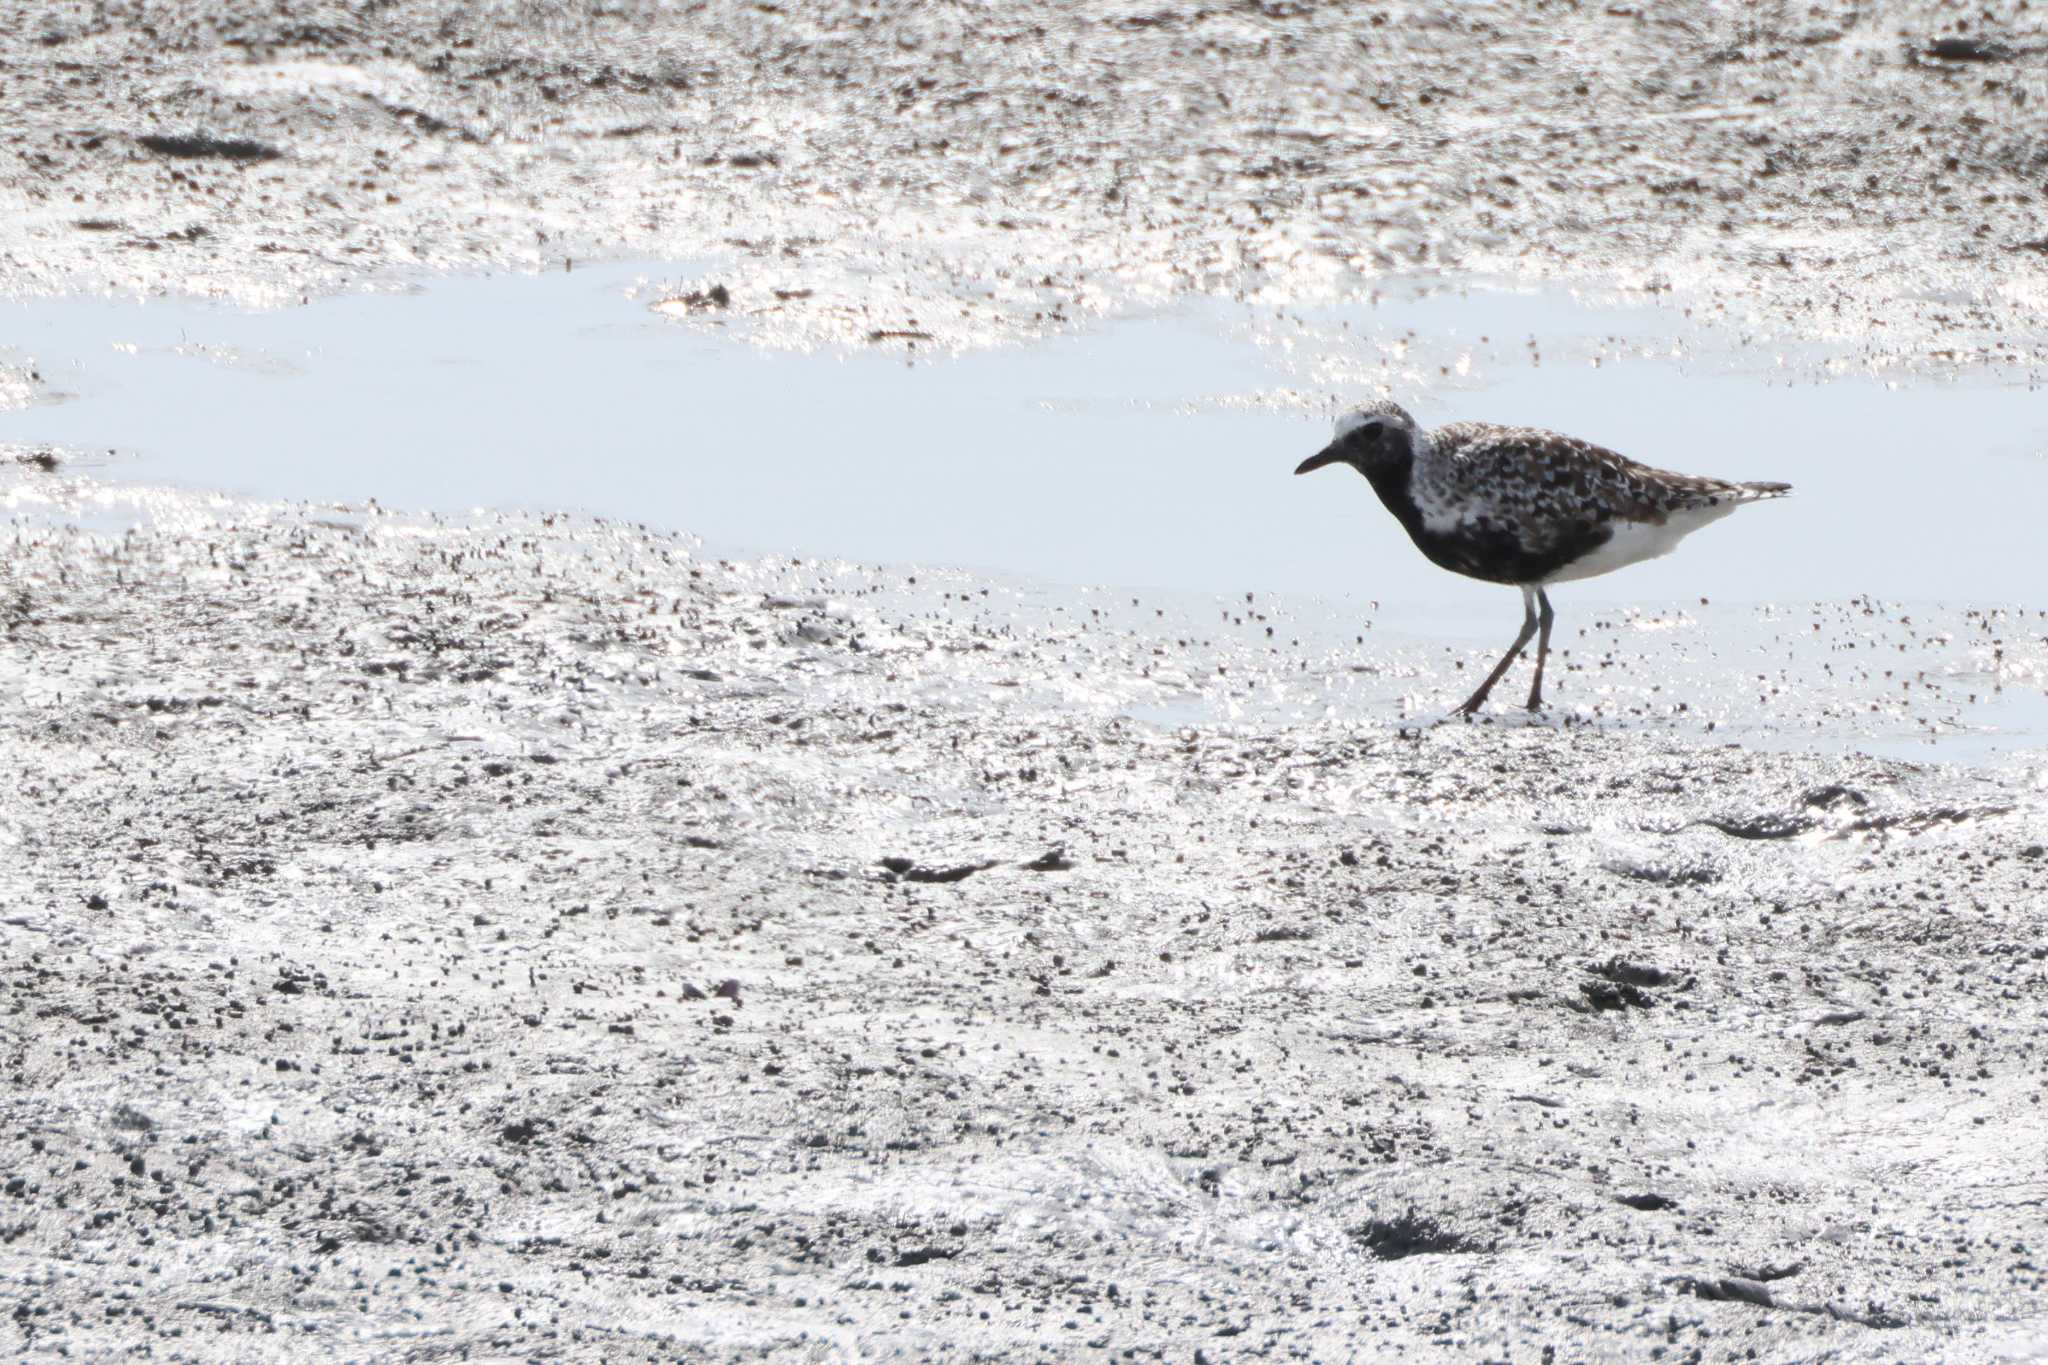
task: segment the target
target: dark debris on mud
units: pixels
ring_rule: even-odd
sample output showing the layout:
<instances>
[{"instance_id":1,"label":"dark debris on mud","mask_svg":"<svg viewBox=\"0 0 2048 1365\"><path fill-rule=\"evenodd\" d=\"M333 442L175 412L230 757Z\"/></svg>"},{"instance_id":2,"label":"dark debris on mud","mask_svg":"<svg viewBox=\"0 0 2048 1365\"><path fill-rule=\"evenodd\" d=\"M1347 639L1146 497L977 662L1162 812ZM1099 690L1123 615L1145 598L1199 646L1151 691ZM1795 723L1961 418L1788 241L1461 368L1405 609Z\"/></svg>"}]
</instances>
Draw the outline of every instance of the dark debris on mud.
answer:
<instances>
[{"instance_id":1,"label":"dark debris on mud","mask_svg":"<svg viewBox=\"0 0 2048 1365\"><path fill-rule=\"evenodd\" d=\"M2031 778L1813 755L1759 756L1660 732L1339 725L1163 731L1084 704L1050 710L1010 683L1043 675L1113 691L1131 642L985 619L937 583L701 558L685 541L560 517L414 523L369 509L273 510L193 501L190 523L107 537L16 523L4 568L23 605L0 647L0 745L19 780L0 821L9 1089L0 1146L5 1293L28 1354L125 1350L630 1359L1124 1352L1178 1360L1251 1342L1291 1355L1639 1359L1653 1349L1848 1359L1982 1355L2048 1302L2036 1256L2043 1045L2041 786ZM1719 828L1796 810L1817 823L1800 838L1740 838ZM1616 877L1616 859L1675 868L1714 858L1714 879ZM831 615L841 631L801 637L780 602ZM1741 1272L1801 1264L1797 1295Z\"/></svg>"},{"instance_id":2,"label":"dark debris on mud","mask_svg":"<svg viewBox=\"0 0 2048 1365\"><path fill-rule=\"evenodd\" d=\"M1389 1261L1420 1255L1440 1255L1478 1252L1490 1249L1475 1243L1471 1238L1446 1227L1435 1219L1410 1209L1393 1218L1370 1220L1355 1230L1354 1237L1367 1254L1378 1260Z\"/></svg>"},{"instance_id":3,"label":"dark debris on mud","mask_svg":"<svg viewBox=\"0 0 2048 1365\"><path fill-rule=\"evenodd\" d=\"M254 140L241 138L218 138L201 135L144 134L135 138L138 145L161 156L179 159L219 159L237 163L251 163L274 160L283 154L278 148Z\"/></svg>"}]
</instances>

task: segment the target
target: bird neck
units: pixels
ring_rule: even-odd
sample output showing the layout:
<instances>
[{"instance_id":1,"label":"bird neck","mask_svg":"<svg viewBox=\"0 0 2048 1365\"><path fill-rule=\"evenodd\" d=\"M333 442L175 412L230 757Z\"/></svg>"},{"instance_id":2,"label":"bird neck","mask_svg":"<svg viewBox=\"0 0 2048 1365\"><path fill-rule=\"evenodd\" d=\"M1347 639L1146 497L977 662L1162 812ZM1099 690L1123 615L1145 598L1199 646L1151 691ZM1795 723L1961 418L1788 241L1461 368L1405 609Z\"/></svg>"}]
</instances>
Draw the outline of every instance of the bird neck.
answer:
<instances>
[{"instance_id":1,"label":"bird neck","mask_svg":"<svg viewBox=\"0 0 2048 1365\"><path fill-rule=\"evenodd\" d=\"M1377 462L1373 466L1362 471L1384 505L1414 538L1418 535L1422 522L1421 511L1412 494L1412 484L1416 459L1413 451L1406 454Z\"/></svg>"}]
</instances>

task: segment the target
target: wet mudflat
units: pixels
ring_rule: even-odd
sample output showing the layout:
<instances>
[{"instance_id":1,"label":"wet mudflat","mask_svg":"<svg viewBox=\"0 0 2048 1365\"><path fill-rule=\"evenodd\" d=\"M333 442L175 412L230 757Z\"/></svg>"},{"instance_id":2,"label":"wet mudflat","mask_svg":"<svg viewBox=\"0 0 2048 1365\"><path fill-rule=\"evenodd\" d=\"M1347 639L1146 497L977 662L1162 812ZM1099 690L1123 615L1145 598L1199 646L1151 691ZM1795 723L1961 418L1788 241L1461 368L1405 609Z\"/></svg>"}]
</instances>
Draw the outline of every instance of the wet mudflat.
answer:
<instances>
[{"instance_id":1,"label":"wet mudflat","mask_svg":"<svg viewBox=\"0 0 2048 1365\"><path fill-rule=\"evenodd\" d=\"M1492 661L1518 618L1513 592L1430 569L1354 475L1299 481L1288 470L1327 436L1325 412L1351 395L1393 388L1432 420L1477 416L1573 426L1668 467L1791 479L1797 496L1716 527L1677 555L1558 590L1563 636L1553 724L1626 724L1760 745L1968 761L2028 753L2048 737L2043 608L2026 595L2048 517L2048 411L2032 388L1973 374L1946 382L1787 382L1776 360L1729 352L1712 330L1672 326L1669 312L1532 291L1390 283L1374 307L1317 312L1199 303L1025 347L952 353L796 355L763 346L751 324L669 316L674 270L624 264L542 276L464 276L260 314L182 300L37 300L0 306L38 377L27 400L0 414L0 450L62 474L16 483L17 510L120 530L151 504L137 489L356 501L467 518L480 508L584 511L668 529L714 527L706 551L736 560L824 549L860 562L965 567L1000 611L1070 611L1103 628L1177 642L1158 657L1132 657L1125 712L1154 724L1430 721ZM1185 639L1215 654L1198 667L1179 655ZM1927 478L1927 450L1944 449L1941 479Z\"/></svg>"},{"instance_id":2,"label":"wet mudflat","mask_svg":"<svg viewBox=\"0 0 2048 1365\"><path fill-rule=\"evenodd\" d=\"M2043 161L2040 8L1551 6L549 8L421 2L376 8L0 6L13 158L0 172L0 491L10 516L0 570L0 850L0 1297L17 1354L196 1359L1265 1358L1983 1360L2048 1352L2041 1237L2048 636L2038 570ZM1388 387L1424 416L1543 421L1701 472L1793 479L1801 493L1566 600L1550 716L1436 725L1512 628L1512 598L1431 576L1358 489L1285 479L1334 406ZM1589 319L1540 290L1506 316L1468 283L1549 281L1651 304ZM495 316L429 307L407 346L331 321L464 296ZM1008 483L961 477L955 437L995 413ZM638 401L685 356L681 461ZM882 404L911 424L902 467L871 463ZM461 393L532 444L404 396ZM546 270L517 296L427 271ZM814 481L796 498L745 470L777 455ZM1153 471L1175 456L1202 495L1166 502ZM195 298L282 309L193 320ZM1217 554L1244 518L1285 529ZM817 438L868 441L834 472ZM1881 533L1907 510L1953 533Z\"/></svg>"},{"instance_id":3,"label":"wet mudflat","mask_svg":"<svg viewBox=\"0 0 2048 1365\"><path fill-rule=\"evenodd\" d=\"M5 1275L24 1349L94 1353L139 1342L192 1357L504 1354L709 1359L781 1354L1337 1356L1446 1347L1454 1358L1813 1358L1983 1357L2042 1349L2045 1298L2037 1247L2048 776L2036 758L1973 770L1827 753L1764 754L1668 726L1402 726L1374 718L1172 728L1131 719L1154 665L1214 677L1244 655L1226 641L1142 632L1063 601L1005 602L972 575L704 557L686 540L570 518L491 516L461 524L163 495L121 536L18 523L9 547L6 748L23 781L5 816L10 1054ZM81 502L135 497L77 480L58 491Z\"/></svg>"}]
</instances>

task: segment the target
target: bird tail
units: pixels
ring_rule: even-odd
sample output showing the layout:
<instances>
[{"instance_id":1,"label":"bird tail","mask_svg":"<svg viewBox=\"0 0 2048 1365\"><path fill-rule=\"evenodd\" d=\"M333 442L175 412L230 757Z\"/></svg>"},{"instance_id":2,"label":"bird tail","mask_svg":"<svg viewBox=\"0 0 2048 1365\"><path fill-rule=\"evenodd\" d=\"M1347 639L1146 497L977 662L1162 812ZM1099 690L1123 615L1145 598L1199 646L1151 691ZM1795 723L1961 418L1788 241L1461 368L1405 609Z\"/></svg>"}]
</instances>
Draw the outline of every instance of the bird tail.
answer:
<instances>
[{"instance_id":1,"label":"bird tail","mask_svg":"<svg viewBox=\"0 0 2048 1365\"><path fill-rule=\"evenodd\" d=\"M1751 499L1760 499L1787 496L1792 490L1790 483L1764 481L1740 483L1736 486Z\"/></svg>"}]
</instances>

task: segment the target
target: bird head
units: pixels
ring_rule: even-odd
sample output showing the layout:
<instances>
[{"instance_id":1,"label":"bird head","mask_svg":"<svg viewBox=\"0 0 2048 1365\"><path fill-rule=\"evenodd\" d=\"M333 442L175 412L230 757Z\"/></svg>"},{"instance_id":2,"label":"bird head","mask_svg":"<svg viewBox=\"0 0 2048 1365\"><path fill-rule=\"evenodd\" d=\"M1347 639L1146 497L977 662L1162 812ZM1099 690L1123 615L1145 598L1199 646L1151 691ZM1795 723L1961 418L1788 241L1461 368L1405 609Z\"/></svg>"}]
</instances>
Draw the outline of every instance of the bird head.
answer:
<instances>
[{"instance_id":1,"label":"bird head","mask_svg":"<svg viewBox=\"0 0 2048 1365\"><path fill-rule=\"evenodd\" d=\"M1420 430L1412 417L1401 407L1388 400L1378 400L1344 414L1337 420L1334 438L1323 450L1303 461L1294 472L1304 474L1334 463L1345 463L1370 476L1374 471L1389 468L1412 459L1420 442Z\"/></svg>"}]
</instances>

